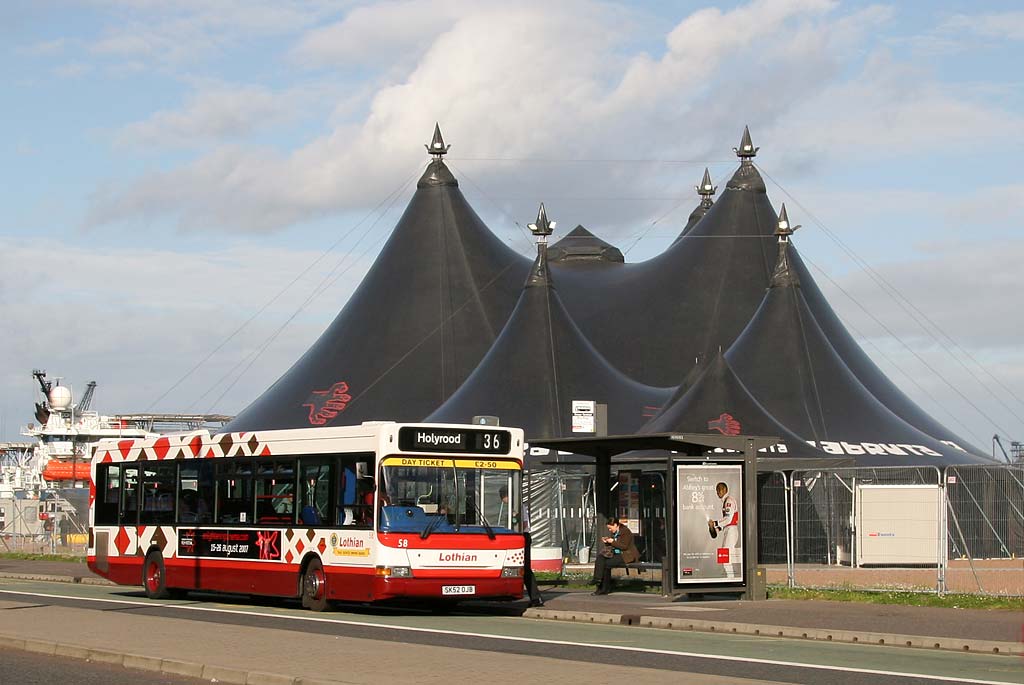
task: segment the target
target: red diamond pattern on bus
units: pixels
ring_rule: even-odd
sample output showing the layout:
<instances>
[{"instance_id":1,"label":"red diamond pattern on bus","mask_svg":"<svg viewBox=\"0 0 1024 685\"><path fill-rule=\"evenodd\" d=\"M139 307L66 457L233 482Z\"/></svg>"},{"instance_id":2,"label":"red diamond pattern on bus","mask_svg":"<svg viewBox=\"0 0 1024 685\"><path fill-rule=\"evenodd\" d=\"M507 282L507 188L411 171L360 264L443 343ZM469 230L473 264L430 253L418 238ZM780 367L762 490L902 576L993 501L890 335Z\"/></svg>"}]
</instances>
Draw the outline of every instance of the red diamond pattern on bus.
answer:
<instances>
[{"instance_id":1,"label":"red diamond pattern on bus","mask_svg":"<svg viewBox=\"0 0 1024 685\"><path fill-rule=\"evenodd\" d=\"M117 535L114 540L115 546L121 556L124 556L127 552L131 541L124 527L120 527Z\"/></svg>"},{"instance_id":2,"label":"red diamond pattern on bus","mask_svg":"<svg viewBox=\"0 0 1024 685\"><path fill-rule=\"evenodd\" d=\"M202 445L202 438L197 435L189 442L189 447L192 453L193 457L198 456Z\"/></svg>"},{"instance_id":3,"label":"red diamond pattern on bus","mask_svg":"<svg viewBox=\"0 0 1024 685\"><path fill-rule=\"evenodd\" d=\"M326 544L324 539L322 537L317 545L317 549L320 551L321 555L325 552L326 548Z\"/></svg>"},{"instance_id":4,"label":"red diamond pattern on bus","mask_svg":"<svg viewBox=\"0 0 1024 685\"><path fill-rule=\"evenodd\" d=\"M286 563L292 563L294 557L291 551L290 550L285 554L285 559Z\"/></svg>"},{"instance_id":5,"label":"red diamond pattern on bus","mask_svg":"<svg viewBox=\"0 0 1024 685\"><path fill-rule=\"evenodd\" d=\"M111 463L113 459L111 454L109 452L105 452L104 455L101 460L102 463Z\"/></svg>"},{"instance_id":6,"label":"red diamond pattern on bus","mask_svg":"<svg viewBox=\"0 0 1024 685\"><path fill-rule=\"evenodd\" d=\"M134 440L122 440L117 443L118 447L123 459L127 459L130 451L134 444Z\"/></svg>"},{"instance_id":7,"label":"red diamond pattern on bus","mask_svg":"<svg viewBox=\"0 0 1024 685\"><path fill-rule=\"evenodd\" d=\"M265 445L263 449L260 453L260 456L267 456L271 454L271 451L269 445Z\"/></svg>"},{"instance_id":8,"label":"red diamond pattern on bus","mask_svg":"<svg viewBox=\"0 0 1024 685\"><path fill-rule=\"evenodd\" d=\"M170 440L166 437L161 437L154 442L153 446L153 450L158 460L162 460L165 459L170 447Z\"/></svg>"},{"instance_id":9,"label":"red diamond pattern on bus","mask_svg":"<svg viewBox=\"0 0 1024 685\"><path fill-rule=\"evenodd\" d=\"M302 554L302 553L305 548L305 546L302 540L303 539L298 539L295 546L298 554Z\"/></svg>"}]
</instances>

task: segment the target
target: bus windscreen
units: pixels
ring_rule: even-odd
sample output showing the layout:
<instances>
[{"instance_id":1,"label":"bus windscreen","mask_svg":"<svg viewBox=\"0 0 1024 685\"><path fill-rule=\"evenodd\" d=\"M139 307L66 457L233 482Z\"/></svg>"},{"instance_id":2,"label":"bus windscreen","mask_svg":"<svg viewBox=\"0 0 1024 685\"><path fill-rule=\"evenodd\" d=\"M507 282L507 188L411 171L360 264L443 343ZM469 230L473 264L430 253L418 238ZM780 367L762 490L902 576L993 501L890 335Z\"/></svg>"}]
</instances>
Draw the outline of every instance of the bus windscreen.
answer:
<instances>
[{"instance_id":1,"label":"bus windscreen","mask_svg":"<svg viewBox=\"0 0 1024 685\"><path fill-rule=\"evenodd\" d=\"M418 533L427 535L451 533L487 533L493 535L517 533L520 528L519 493L521 482L521 470L516 462L488 459L464 459L445 457L421 457L401 456L384 459L381 470L382 484L380 495L380 532Z\"/></svg>"}]
</instances>

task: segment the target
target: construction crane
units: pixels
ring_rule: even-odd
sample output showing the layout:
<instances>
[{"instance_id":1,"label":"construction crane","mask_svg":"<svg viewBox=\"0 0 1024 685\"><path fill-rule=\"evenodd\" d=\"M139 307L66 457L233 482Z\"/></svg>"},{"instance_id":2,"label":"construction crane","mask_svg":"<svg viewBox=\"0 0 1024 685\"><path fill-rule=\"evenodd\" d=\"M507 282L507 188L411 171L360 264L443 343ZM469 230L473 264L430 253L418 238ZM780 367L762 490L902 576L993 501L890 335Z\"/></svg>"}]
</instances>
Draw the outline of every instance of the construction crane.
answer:
<instances>
[{"instance_id":1,"label":"construction crane","mask_svg":"<svg viewBox=\"0 0 1024 685\"><path fill-rule=\"evenodd\" d=\"M1021 442L1015 441L1011 441L1010 445L1011 449L1009 455L1007 452L998 434L994 434L992 440L993 441L992 454L995 459L995 447L998 446L1003 456L1007 463L1021 462L1024 461L1024 446Z\"/></svg>"},{"instance_id":2,"label":"construction crane","mask_svg":"<svg viewBox=\"0 0 1024 685\"><path fill-rule=\"evenodd\" d=\"M94 381L90 381L87 385L86 389L81 400L76 407L76 412L81 413L89 409L97 383Z\"/></svg>"}]
</instances>

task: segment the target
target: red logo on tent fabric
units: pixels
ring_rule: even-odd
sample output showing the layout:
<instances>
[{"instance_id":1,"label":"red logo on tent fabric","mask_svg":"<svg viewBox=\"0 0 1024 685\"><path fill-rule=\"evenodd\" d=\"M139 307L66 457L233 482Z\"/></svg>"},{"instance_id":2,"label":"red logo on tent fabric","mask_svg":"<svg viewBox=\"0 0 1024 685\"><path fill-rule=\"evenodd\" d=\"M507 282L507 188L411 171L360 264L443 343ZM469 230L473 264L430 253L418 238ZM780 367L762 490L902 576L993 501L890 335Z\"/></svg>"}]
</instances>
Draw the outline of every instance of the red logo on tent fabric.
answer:
<instances>
[{"instance_id":1,"label":"red logo on tent fabric","mask_svg":"<svg viewBox=\"0 0 1024 685\"><path fill-rule=\"evenodd\" d=\"M348 394L349 386L345 381L338 381L326 390L312 390L310 401L301 406L309 408L309 424L318 426L324 425L330 420L336 417L338 413L344 410L353 398Z\"/></svg>"},{"instance_id":2,"label":"red logo on tent fabric","mask_svg":"<svg viewBox=\"0 0 1024 685\"><path fill-rule=\"evenodd\" d=\"M709 430L717 430L724 435L738 435L741 431L741 423L728 413L722 413L717 419L708 421L707 426Z\"/></svg>"},{"instance_id":3,"label":"red logo on tent fabric","mask_svg":"<svg viewBox=\"0 0 1024 685\"><path fill-rule=\"evenodd\" d=\"M717 548L717 564L726 564L730 563L730 548L726 547Z\"/></svg>"}]
</instances>

